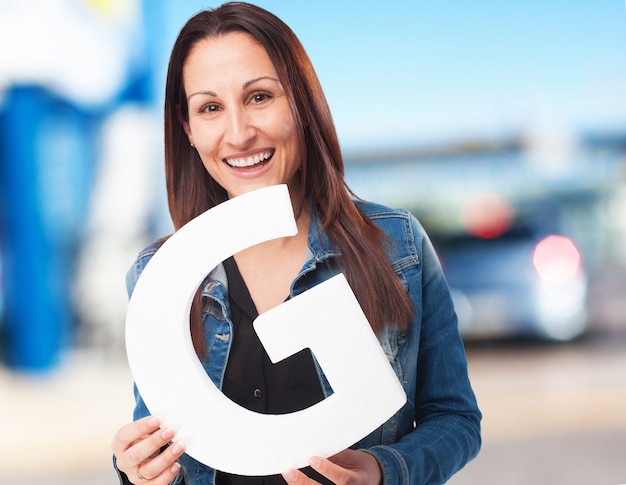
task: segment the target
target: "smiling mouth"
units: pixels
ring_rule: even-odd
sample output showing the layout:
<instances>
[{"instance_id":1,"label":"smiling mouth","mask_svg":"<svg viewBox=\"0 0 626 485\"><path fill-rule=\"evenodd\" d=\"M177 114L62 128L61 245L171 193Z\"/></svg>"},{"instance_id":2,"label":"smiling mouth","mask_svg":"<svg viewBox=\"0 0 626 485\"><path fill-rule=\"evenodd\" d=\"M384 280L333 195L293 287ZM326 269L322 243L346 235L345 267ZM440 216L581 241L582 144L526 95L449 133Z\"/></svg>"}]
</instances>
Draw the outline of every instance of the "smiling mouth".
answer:
<instances>
[{"instance_id":1,"label":"smiling mouth","mask_svg":"<svg viewBox=\"0 0 626 485\"><path fill-rule=\"evenodd\" d=\"M273 156L274 152L273 150L265 152L253 156L242 158L228 158L224 159L225 163L234 168L248 168L263 164L267 162Z\"/></svg>"}]
</instances>

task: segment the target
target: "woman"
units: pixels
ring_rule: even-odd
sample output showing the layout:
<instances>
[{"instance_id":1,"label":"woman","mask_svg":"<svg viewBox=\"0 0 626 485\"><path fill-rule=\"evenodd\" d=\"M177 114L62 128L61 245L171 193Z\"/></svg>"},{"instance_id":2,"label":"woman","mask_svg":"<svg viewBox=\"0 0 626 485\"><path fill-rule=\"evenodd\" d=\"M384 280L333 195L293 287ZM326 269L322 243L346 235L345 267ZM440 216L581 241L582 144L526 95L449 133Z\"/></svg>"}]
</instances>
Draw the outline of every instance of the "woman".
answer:
<instances>
[{"instance_id":1,"label":"woman","mask_svg":"<svg viewBox=\"0 0 626 485\"><path fill-rule=\"evenodd\" d=\"M309 352L302 352L273 367L250 326L256 316L342 271L346 276L407 394L408 402L394 417L359 443L329 459L312 456L309 468L271 477L240 477L218 472L185 455L183 444L172 441L175 431L161 428L158 418L150 416L140 395L136 392L135 421L120 429L111 443L122 483L249 484L307 483L402 484L443 483L479 452L481 416L467 376L467 365L452 303L436 254L419 223L406 211L394 210L353 198L344 182L342 158L331 115L315 72L299 40L283 22L263 9L244 3L228 3L214 10L201 12L187 22L174 45L168 70L165 105L165 149L167 186L170 211L176 230L201 213L228 199L261 187L284 183L289 187L299 232L295 236L267 242L242 251L211 272L195 297L191 318L192 336L197 353L213 382L231 399L254 411L276 414L300 410L325 398L331 391ZM141 252L128 278L129 293L143 269L162 242L158 242Z\"/></svg>"}]
</instances>

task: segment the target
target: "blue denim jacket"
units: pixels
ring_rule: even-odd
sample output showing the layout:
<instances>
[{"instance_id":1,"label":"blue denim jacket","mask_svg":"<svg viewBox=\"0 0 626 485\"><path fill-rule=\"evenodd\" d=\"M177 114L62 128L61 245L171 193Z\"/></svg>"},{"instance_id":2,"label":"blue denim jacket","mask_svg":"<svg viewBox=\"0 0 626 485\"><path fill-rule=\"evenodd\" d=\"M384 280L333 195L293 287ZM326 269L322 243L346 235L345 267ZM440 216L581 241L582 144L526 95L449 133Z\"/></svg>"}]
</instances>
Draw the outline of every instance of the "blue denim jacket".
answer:
<instances>
[{"instance_id":1,"label":"blue denim jacket","mask_svg":"<svg viewBox=\"0 0 626 485\"><path fill-rule=\"evenodd\" d=\"M414 306L414 320L406 333L389 326L377 336L407 395L407 402L395 415L379 428L353 446L376 457L381 467L384 485L443 484L478 453L481 444L480 429L481 414L469 381L464 347L458 332L455 312L437 255L419 222L407 211L390 209L380 205L358 201L359 209L386 233L392 242L387 251L393 268L409 293ZM228 309L227 281L221 264L210 273L203 290L203 321L209 360L203 363L205 370L217 387L221 388L230 348L233 331ZM308 238L308 252L305 264L291 285L291 298L334 275L333 265L323 264L338 255L322 231L318 220L313 216ZM172 484L201 485L214 485L215 471L184 454L179 460L183 469ZM159 245L154 244L141 252L127 276L127 287L130 295L139 276ZM135 387L136 405L133 418L138 419L149 413ZM320 371L320 377L326 396L332 391Z\"/></svg>"}]
</instances>

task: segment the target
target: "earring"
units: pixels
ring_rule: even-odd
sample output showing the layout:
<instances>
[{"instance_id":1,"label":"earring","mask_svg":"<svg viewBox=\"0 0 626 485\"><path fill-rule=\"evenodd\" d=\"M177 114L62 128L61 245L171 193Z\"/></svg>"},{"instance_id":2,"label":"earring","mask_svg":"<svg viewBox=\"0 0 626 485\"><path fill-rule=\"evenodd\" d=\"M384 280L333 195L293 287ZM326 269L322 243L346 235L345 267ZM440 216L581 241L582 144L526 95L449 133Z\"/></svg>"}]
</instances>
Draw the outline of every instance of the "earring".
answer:
<instances>
[{"instance_id":1,"label":"earring","mask_svg":"<svg viewBox=\"0 0 626 485\"><path fill-rule=\"evenodd\" d=\"M194 148L195 148L195 147L194 143L190 143L190 146Z\"/></svg>"}]
</instances>

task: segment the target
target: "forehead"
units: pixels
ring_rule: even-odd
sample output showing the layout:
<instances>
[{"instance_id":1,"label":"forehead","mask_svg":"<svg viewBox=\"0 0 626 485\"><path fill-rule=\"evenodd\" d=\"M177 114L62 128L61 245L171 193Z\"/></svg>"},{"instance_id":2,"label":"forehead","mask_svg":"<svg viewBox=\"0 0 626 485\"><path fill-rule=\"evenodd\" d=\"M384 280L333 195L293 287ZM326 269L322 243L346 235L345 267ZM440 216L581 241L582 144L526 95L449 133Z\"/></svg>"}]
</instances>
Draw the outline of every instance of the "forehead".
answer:
<instances>
[{"instance_id":1,"label":"forehead","mask_svg":"<svg viewBox=\"0 0 626 485\"><path fill-rule=\"evenodd\" d=\"M247 33L234 32L212 37L205 38L197 42L190 51L183 65L183 74L185 87L189 83L215 81L227 81L239 78L245 79L249 76L257 76L261 75L277 77L275 69L269 56L262 45Z\"/></svg>"}]
</instances>

